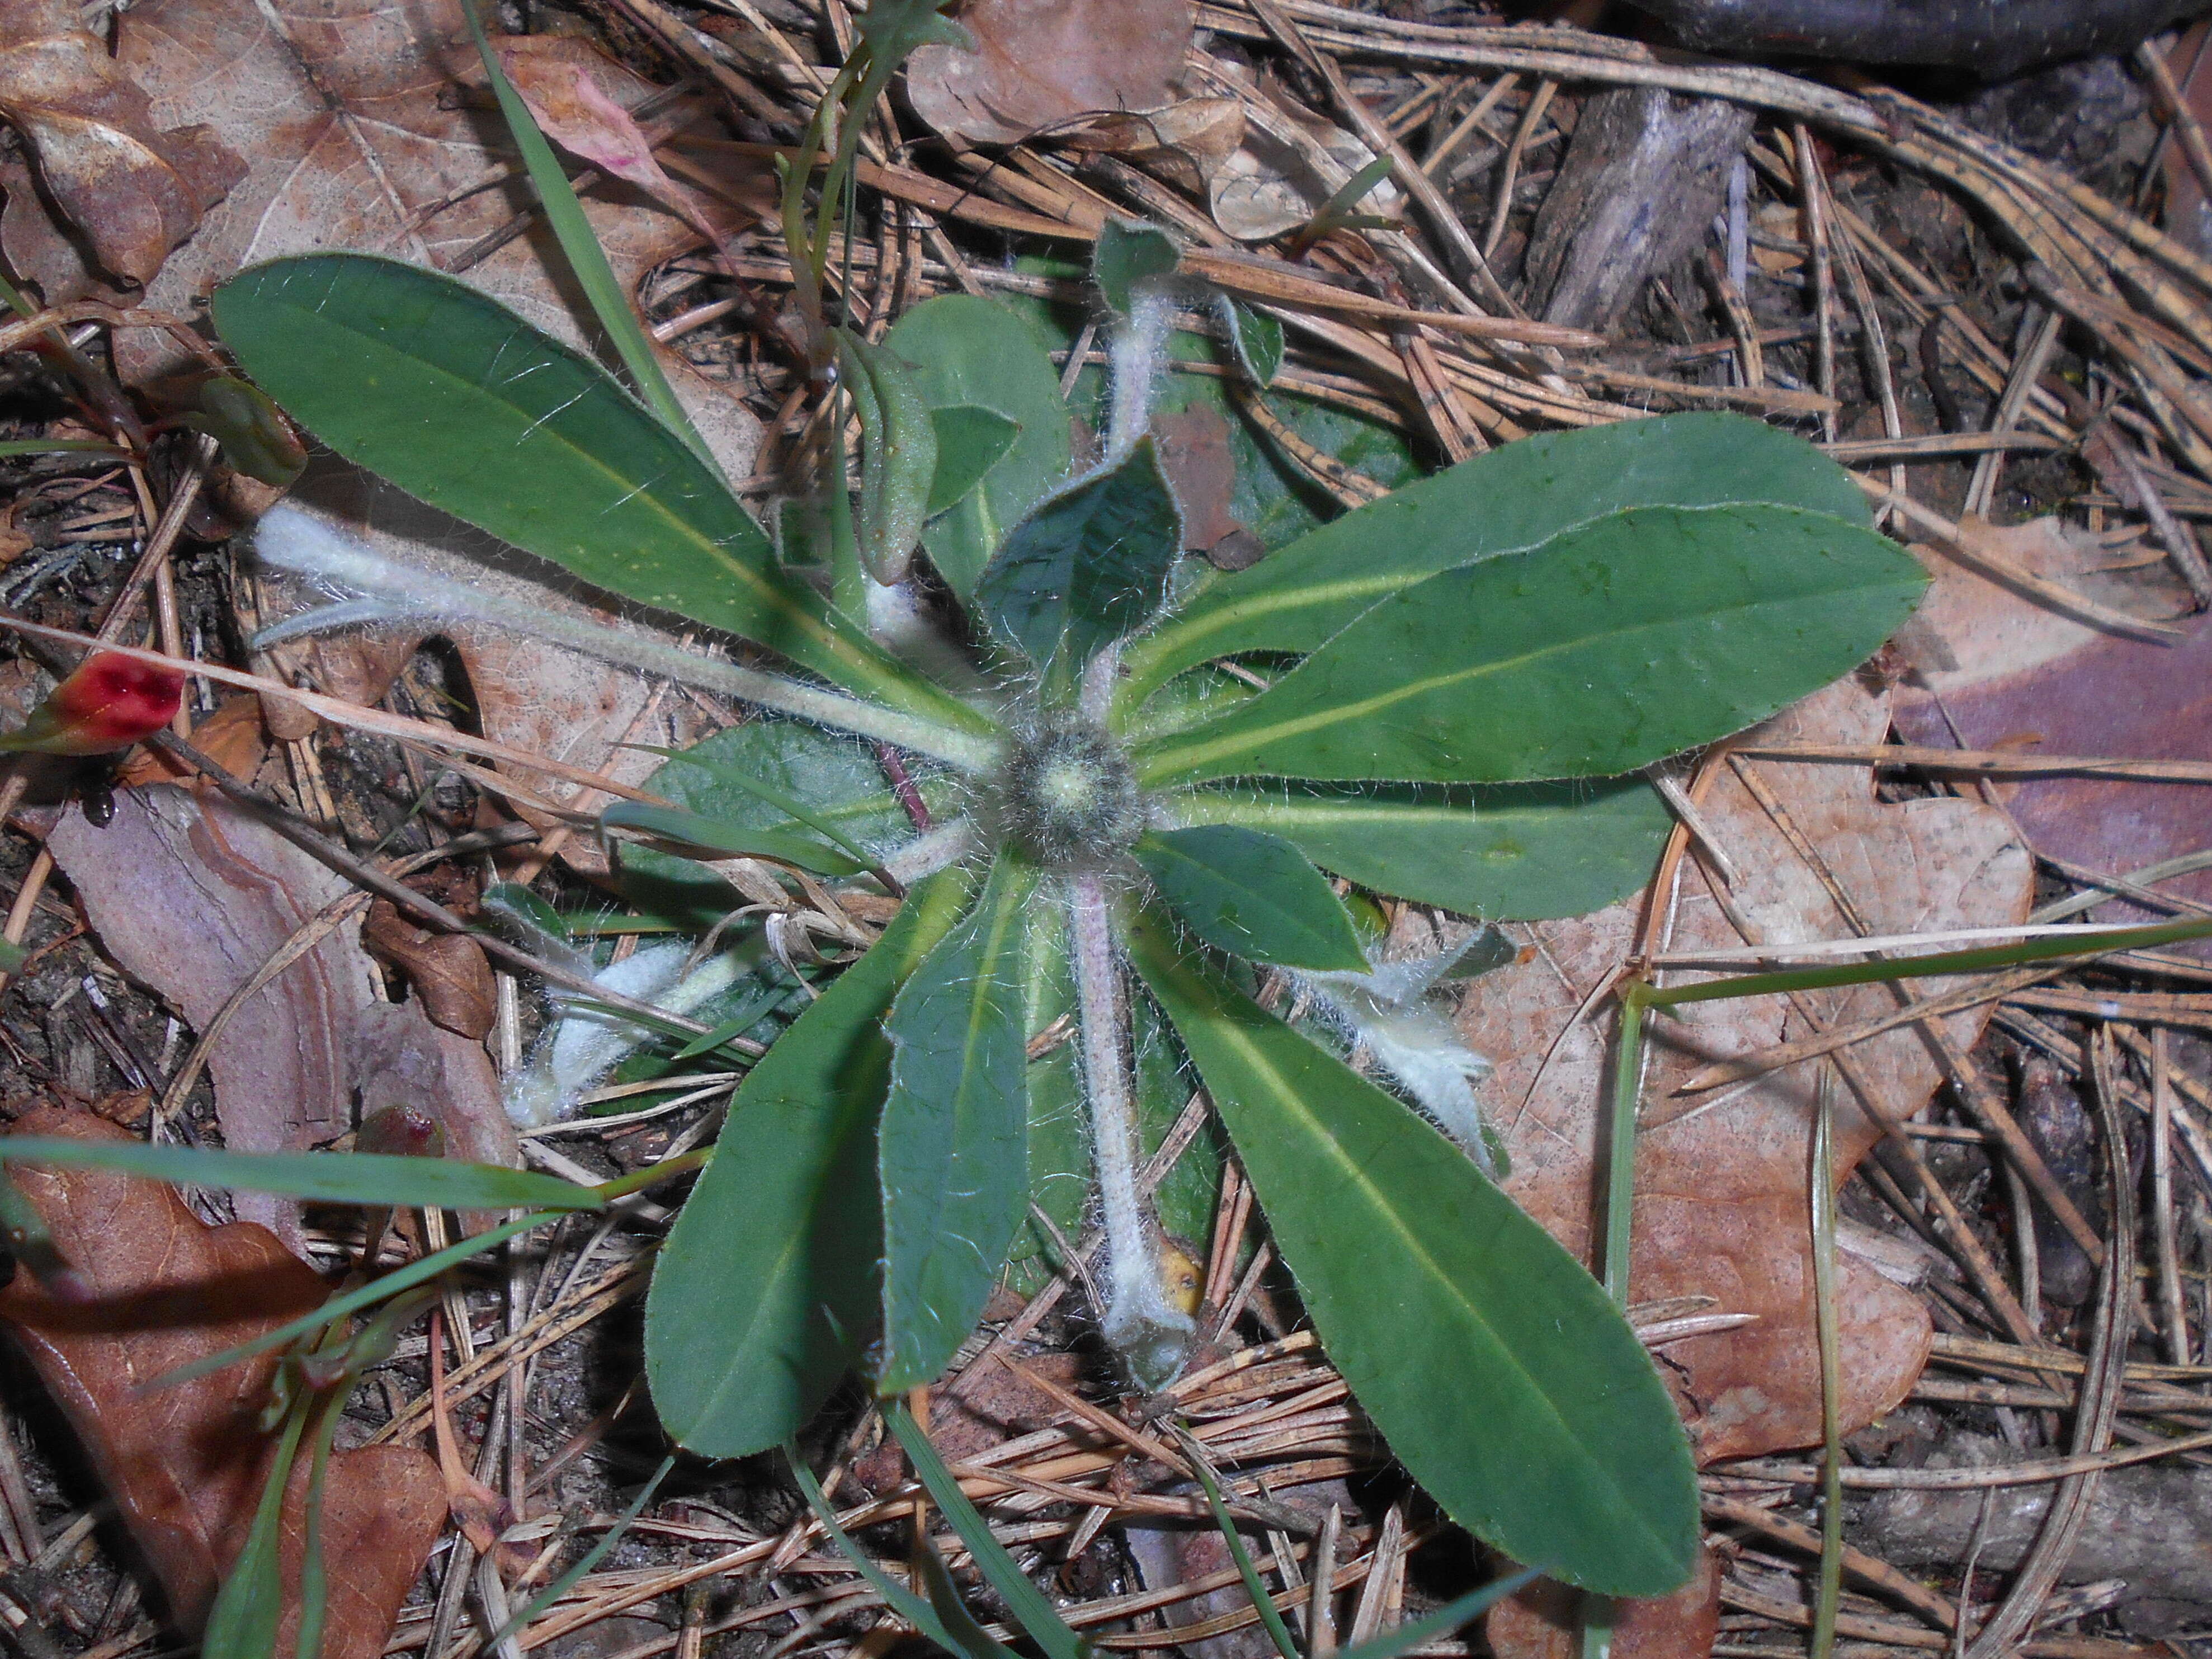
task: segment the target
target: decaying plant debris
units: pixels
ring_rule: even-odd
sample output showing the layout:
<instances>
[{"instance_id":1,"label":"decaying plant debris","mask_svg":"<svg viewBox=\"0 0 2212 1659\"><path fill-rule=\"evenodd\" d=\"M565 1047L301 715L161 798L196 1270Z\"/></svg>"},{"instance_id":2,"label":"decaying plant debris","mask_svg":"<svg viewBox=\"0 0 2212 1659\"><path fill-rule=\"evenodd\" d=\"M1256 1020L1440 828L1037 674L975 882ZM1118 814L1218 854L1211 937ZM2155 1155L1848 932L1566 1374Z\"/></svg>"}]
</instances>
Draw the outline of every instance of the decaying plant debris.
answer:
<instances>
[{"instance_id":1,"label":"decaying plant debris","mask_svg":"<svg viewBox=\"0 0 2212 1659\"><path fill-rule=\"evenodd\" d=\"M1042 52L977 3L986 70L920 62L860 144L863 211L830 265L873 337L935 292L1080 307L1073 271L1109 222L1139 217L1185 243L1185 268L1282 320L1291 350L1269 393L1256 396L1210 361L1180 378L1225 393L1193 408L1176 483L1212 504L1192 546L1229 568L1283 536L1269 517L1371 501L1423 462L1676 407L1735 410L1792 425L1855 470L1891 530L1917 545L1938 594L1878 665L1669 781L1679 817L1654 884L1638 899L1568 922L1509 926L1520 960L1474 983L1460 1022L1498 1068L1480 1087L1507 1131L1516 1192L1569 1243L1587 1242L1590 1151L1609 1023L1604 994L1632 952L1669 969L1698 951L2057 921L2204 914L2201 661L2212 591L2197 526L2212 514L2212 270L2197 246L2154 228L2164 199L2212 193L2212 155L2187 100L2201 33L2106 66L2126 92L2094 132L2040 157L1992 131L1990 103L1657 50L1624 38L1456 15L1442 22L1291 0L1103 7L1180 70L1064 27ZM162 421L194 410L181 371L216 365L183 318L240 264L326 245L387 251L481 283L546 326L572 330L461 33L444 0L305 13L146 0L113 20L112 57L53 7L0 4L0 253L50 308L0 326L0 598L14 617L210 665L187 699L188 748L120 809L225 817L216 771L316 825L340 876L302 878L270 908L222 879L236 842L172 825L200 859L210 934L299 959L277 995L339 1004L309 1090L274 1102L225 1075L255 1005L134 961L117 907L144 908L149 870L102 870L98 779L38 763L6 787L15 901L4 931L30 951L0 1004L9 1087L181 1137L322 1145L390 1102L441 1091L445 1138L498 1162L486 1054L511 1073L536 1014L510 952L485 1003L471 963L439 967L420 931L477 916L494 879L531 884L619 933L596 815L657 787L655 760L732 709L712 695L608 672L558 647L448 627L279 645L242 641L307 599L223 542L271 493ZM2212 1629L2201 1575L2201 1442L2212 1399L2212 1076L2202 957L2184 949L1731 1011L1673 1030L1647 1081L1635 1317L1675 1382L1705 1465L1709 1567L1680 1596L1629 1612L1621 1650L1802 1651L1820 1552L1804 1112L1820 1054L1840 1056L1844 1155L1866 1154L1844 1194L1840 1297L1853 1461L1840 1635L1867 1649L2103 1655ZM630 0L535 16L529 91L577 155L635 183L579 178L617 273L724 467L763 507L799 490L820 425L781 313L791 267L777 231L768 147L790 143L854 40L840 0L820 6L664 7ZM387 1649L455 1659L612 1524L655 1461L632 1307L667 1214L653 1202L577 1218L443 1299L442 1320L404 1340L353 1405L341 1444L424 1444L434 1424L455 1524ZM1092 1352L1093 1289L1079 1272L1003 1294L926 1412L997 1532L1104 1647L1267 1651L1186 1449L1083 1356ZM1395 1622L1469 1578L1462 1545L1395 1479L1308 1334L1235 1164L1185 1241L1206 1346L1169 1393L1264 1548L1261 1571L1316 1655ZM881 1602L770 1472L750 1465L681 1468L617 1547L514 1638L524 1651L690 1656L880 1646ZM23 1387L21 1431L0 1436L0 1623L33 1658L158 1651L160 1594L95 1530L97 1489ZM709 1139L735 1075L597 1091L595 1111L525 1133L524 1158L564 1175L637 1170ZM848 1528L902 1559L926 1507L874 1414L846 1402L809 1447ZM721 867L786 964L843 960L888 919L819 884ZM415 551L447 532L318 462L298 495ZM1652 177L1710 198L1694 235L1653 253L1633 225L1594 222ZM1573 1613L1535 1592L1492 1618L1487 1640L1510 1655L1571 1651ZM280 1218L318 1267L350 1265L350 1212ZM2116 1565L2086 1534L2116 1494L2149 1510L2141 1549ZM1645 259L1619 292L1554 304L1563 262ZM1139 1174L1149 1185L1212 1148L1194 1100ZM1392 948L1410 956L1457 940L1456 921L1394 907ZM71 116L141 147L106 191ZM383 1009L352 939L380 874ZM1062 349L1068 386L1100 342L1077 311ZM27 711L35 658L0 667L0 694ZM1704 147L1673 165L1626 166L1637 142ZM64 35L69 52L34 82L27 54Z\"/></svg>"}]
</instances>

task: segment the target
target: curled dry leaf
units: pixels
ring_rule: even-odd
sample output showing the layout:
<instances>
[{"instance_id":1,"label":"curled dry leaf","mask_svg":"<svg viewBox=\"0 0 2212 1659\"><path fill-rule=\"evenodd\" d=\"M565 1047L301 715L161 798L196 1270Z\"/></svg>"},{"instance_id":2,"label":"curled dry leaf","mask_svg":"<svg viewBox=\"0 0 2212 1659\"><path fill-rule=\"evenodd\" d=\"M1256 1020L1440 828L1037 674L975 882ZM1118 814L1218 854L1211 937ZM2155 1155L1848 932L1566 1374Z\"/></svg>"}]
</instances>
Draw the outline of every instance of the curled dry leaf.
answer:
<instances>
[{"instance_id":1,"label":"curled dry leaf","mask_svg":"<svg viewBox=\"0 0 2212 1659\"><path fill-rule=\"evenodd\" d=\"M975 48L929 44L915 52L907 70L908 96L917 114L939 133L973 143L1012 144L1076 117L1159 111L1173 100L1191 40L1194 12L1188 0L975 0L958 14Z\"/></svg>"},{"instance_id":2,"label":"curled dry leaf","mask_svg":"<svg viewBox=\"0 0 2212 1659\"><path fill-rule=\"evenodd\" d=\"M1908 741L1923 744L2151 760L2212 761L2212 623L2173 647L2118 637L2057 615L1945 560L1931 560L1936 580L1912 630L1902 638L1920 682L1899 688L1896 723ZM2203 846L2203 810L2198 789L2172 784L2077 776L1997 783L1998 794L2036 851L2106 873L2124 875ZM2005 529L1983 528L2008 561L2117 605L2126 588L2099 592L2098 568L2114 560L2096 538L2045 519ZM2161 884L2163 890L2202 902L2212 901L2212 872L2198 872ZM2098 914L2115 924L2148 914L2118 902ZM2129 573L2139 593L2144 572Z\"/></svg>"},{"instance_id":3,"label":"curled dry leaf","mask_svg":"<svg viewBox=\"0 0 2212 1659\"><path fill-rule=\"evenodd\" d=\"M430 929L402 915L389 900L373 901L362 926L362 944L372 955L404 972L426 1016L440 1028L472 1040L482 1040L490 1030L495 1016L495 988L490 967L481 946L471 937Z\"/></svg>"},{"instance_id":4,"label":"curled dry leaf","mask_svg":"<svg viewBox=\"0 0 2212 1659\"><path fill-rule=\"evenodd\" d=\"M93 1284L94 1300L58 1304L25 1273L0 1291L0 1314L72 1425L126 1526L160 1579L173 1620L189 1634L204 1623L221 1578L243 1546L268 1472L273 1442L255 1426L276 1363L268 1354L173 1387L141 1391L162 1373L260 1334L324 1302L330 1288L264 1229L250 1222L207 1228L170 1187L107 1171L18 1167L15 1177L65 1255ZM328 1469L324 1544L333 1564L323 1659L375 1659L444 1520L444 1498L434 1461L415 1448L379 1446L336 1453ZM119 1141L132 1138L91 1115L39 1107L15 1121L15 1133ZM289 1604L303 1548L304 1458L287 1498L282 1560ZM289 1651L298 1609L288 1604L279 1651Z\"/></svg>"},{"instance_id":5,"label":"curled dry leaf","mask_svg":"<svg viewBox=\"0 0 2212 1659\"><path fill-rule=\"evenodd\" d=\"M1711 1296L1714 1312L1757 1316L1744 1327L1670 1343L1660 1351L1702 1462L1818 1443L1820 1432L1807 1177L1814 1075L1809 1063L1765 1076L1743 1089L1685 1098L1674 1088L1707 1060L1809 1034L1784 998L1686 1005L1681 1020L1655 1021L1638 1146L1632 1285L1637 1300ZM1531 927L1534 957L1474 981L1460 1022L1468 1042L1498 1062L1480 1094L1511 1152L1510 1192L1571 1249L1588 1256L1595 1224L1592 1151L1609 1082L1610 1006L1576 1016L1632 948L1645 899L1640 896L1589 917ZM1880 805L1863 769L1765 762L1747 763L1875 932L1886 933L2017 924L2032 892L2030 859L2002 812L1948 797ZM1802 942L1853 934L1826 887L1739 779L1723 770L1702 809L1739 871L1735 888L1717 890L1769 942ZM1845 1254L1838 1283L1847 1433L1893 1407L1919 1375L1931 1337L1919 1300ZM1763 740L1877 743L1888 726L1887 700L1847 679L1759 728ZM1851 1057L1890 1112L1903 1120L1922 1110L1939 1081L1938 1064L1918 1031L1905 1026L1856 1046ZM1685 871L1668 941L1671 949L1740 948L1742 942L1702 871ZM1887 988L1868 986L1812 994L1826 1027L1857 1023L1897 1006ZM1837 1098L1838 1172L1846 1176L1879 1136L1845 1088ZM1953 1015L1943 1023L1960 1050L1970 1050L1988 1015L1986 1007ZM1938 994L1950 981L1921 981L1916 994Z\"/></svg>"},{"instance_id":6,"label":"curled dry leaf","mask_svg":"<svg viewBox=\"0 0 2212 1659\"><path fill-rule=\"evenodd\" d=\"M58 821L47 841L108 956L178 1007L195 1030L204 1031L232 995L326 905L351 890L341 878L230 803L164 784L118 793L112 823L95 829L73 807ZM210 1050L210 1066L225 1144L239 1152L299 1151L330 1142L354 1127L354 1097L380 1104L379 1073L396 1070L414 1088L432 1079L435 1091L410 1097L438 1117L451 1156L512 1164L520 1163L489 1060L478 1045L432 1026L417 1003L392 1007L379 1001L374 968L358 944L359 920L350 918L239 1008ZM297 1239L297 1203L276 1194L239 1193L236 1212Z\"/></svg>"},{"instance_id":7,"label":"curled dry leaf","mask_svg":"<svg viewBox=\"0 0 2212 1659\"><path fill-rule=\"evenodd\" d=\"M249 693L224 698L213 714L193 723L191 744L235 777L251 779L258 772L266 752L260 700ZM161 749L143 748L130 756L118 770L117 781L125 787L183 781L198 775L194 765Z\"/></svg>"},{"instance_id":8,"label":"curled dry leaf","mask_svg":"<svg viewBox=\"0 0 2212 1659\"><path fill-rule=\"evenodd\" d=\"M70 0L0 0L0 119L15 127L34 159L38 178L69 225L88 243L101 272L142 287L151 282L173 249L191 234L202 217L244 175L245 165L204 126L194 125L158 131L149 98L126 70L110 59L104 43L82 27L80 9Z\"/></svg>"}]
</instances>

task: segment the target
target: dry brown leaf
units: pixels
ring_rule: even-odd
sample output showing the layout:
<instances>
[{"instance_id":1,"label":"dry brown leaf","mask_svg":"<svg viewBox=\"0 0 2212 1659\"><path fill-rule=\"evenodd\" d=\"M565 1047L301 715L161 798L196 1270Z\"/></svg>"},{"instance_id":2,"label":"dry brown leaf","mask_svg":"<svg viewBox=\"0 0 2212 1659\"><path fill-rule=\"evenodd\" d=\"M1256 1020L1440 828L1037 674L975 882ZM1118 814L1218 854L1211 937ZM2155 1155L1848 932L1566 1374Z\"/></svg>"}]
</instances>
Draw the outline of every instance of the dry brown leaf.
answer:
<instances>
[{"instance_id":1,"label":"dry brown leaf","mask_svg":"<svg viewBox=\"0 0 2212 1659\"><path fill-rule=\"evenodd\" d=\"M465 935L434 930L401 915L391 901L379 898L370 905L362 926L362 944L370 954L404 972L426 1016L442 1030L479 1041L489 1033L495 1018L495 987L489 964L479 943Z\"/></svg>"},{"instance_id":2,"label":"dry brown leaf","mask_svg":"<svg viewBox=\"0 0 2212 1659\"><path fill-rule=\"evenodd\" d=\"M323 907L349 890L343 879L228 802L161 785L117 793L112 823L95 829L73 807L59 817L46 843L72 884L107 955L175 1006L196 1030L204 1031L225 1002ZM374 1108L377 1072L392 1069L434 1091L411 1097L440 1121L451 1155L514 1164L520 1162L489 1061L480 1046L432 1027L417 1003L392 1007L378 1000L374 968L360 947L356 919L349 920L240 1006L210 1051L210 1066L225 1144L240 1152L298 1151L331 1141L352 1129L356 1091ZM264 1222L288 1240L298 1238L298 1205L276 1194L238 1194L239 1216Z\"/></svg>"},{"instance_id":3,"label":"dry brown leaf","mask_svg":"<svg viewBox=\"0 0 2212 1659\"><path fill-rule=\"evenodd\" d=\"M257 774L266 751L260 699L250 693L223 698L213 714L193 723L191 739L193 745L235 777L251 779ZM198 768L165 750L142 746L133 750L115 775L119 786L134 787L154 783L182 781L197 775Z\"/></svg>"},{"instance_id":4,"label":"dry brown leaf","mask_svg":"<svg viewBox=\"0 0 2212 1659\"><path fill-rule=\"evenodd\" d=\"M451 270L481 238L507 225L529 198L496 116L471 106L482 71L453 0L334 0L331 4L209 5L203 0L147 0L130 11L121 34L120 67L146 89L164 123L210 123L248 161L247 173L147 290L149 305L191 315L212 288L245 265L283 254L335 246L381 253ZM572 342L581 338L576 319L589 313L540 222L461 273L543 328ZM585 212L625 289L698 237L685 221L617 182L586 195ZM678 394L731 477L750 472L758 425L733 398L666 349L659 354ZM118 337L118 364L127 382L173 371L181 362L166 339L137 330ZM639 77L608 63L593 78L626 108L651 89Z\"/></svg>"},{"instance_id":5,"label":"dry brown leaf","mask_svg":"<svg viewBox=\"0 0 2212 1659\"><path fill-rule=\"evenodd\" d=\"M1660 1352L1702 1462L1817 1443L1821 1431L1809 1259L1808 1170L1813 1070L1803 1065L1717 1096L1680 1099L1673 1089L1703 1061L1807 1034L1781 999L1687 1005L1680 1021L1656 1022L1637 1162L1637 1220L1631 1274L1637 1300L1711 1296L1714 1312L1756 1315L1755 1323L1668 1344ZM1498 1060L1483 1102L1510 1146L1513 1195L1577 1255L1588 1255L1595 1223L1592 1152L1609 1077L1610 1009L1576 1018L1632 949L1644 901L1639 896L1588 917L1530 927L1534 956L1476 981L1460 1021L1469 1043ZM1756 770L1876 933L2016 924L2031 897L2029 858L2001 812L1956 798L1877 805L1864 769L1759 762ZM1730 900L1772 943L1847 937L1853 932L1820 884L1741 782L1724 773L1703 809L1740 873ZM1847 1431L1896 1404L1919 1373L1930 1342L1928 1316L1916 1298L1847 1255L1838 1279ZM1852 679L1839 683L1761 727L1762 740L1872 743L1887 728L1887 702ZM1852 1057L1899 1118L1918 1113L1939 1081L1936 1060L1909 1027L1857 1046ZM1740 947L1741 942L1701 874L1685 873L1669 941L1672 949ZM1854 1021L1895 1006L1882 987L1816 994L1826 1024ZM1838 1103L1838 1163L1846 1174L1876 1138L1845 1091ZM1978 1009L1945 1022L1959 1048L1970 1049L1987 1015ZM1947 983L1921 981L1923 996Z\"/></svg>"},{"instance_id":6,"label":"dry brown leaf","mask_svg":"<svg viewBox=\"0 0 2212 1659\"><path fill-rule=\"evenodd\" d=\"M177 1625L191 1633L204 1622L222 1576L242 1546L269 1469L271 1440L255 1427L276 1361L264 1354L187 1382L142 1393L142 1386L172 1369L258 1335L325 1301L330 1288L264 1229L248 1222L208 1229L167 1185L100 1170L18 1167L15 1177L68 1258L95 1287L90 1304L61 1305L24 1273L0 1292L0 1312L70 1423L124 1521L159 1578ZM375 1659L444 1520L443 1492L434 1461L415 1448L384 1446L337 1452L329 1464L324 1541L331 1571L324 1659ZM133 1138L92 1115L40 1107L17 1119L13 1132L122 1142ZM283 1567L288 1586L295 1584L304 1538L301 1519L307 1473L303 1458L287 1497ZM288 1607L280 1650L289 1650L297 1607Z\"/></svg>"},{"instance_id":7,"label":"dry brown leaf","mask_svg":"<svg viewBox=\"0 0 2212 1659\"><path fill-rule=\"evenodd\" d=\"M1899 688L1897 726L1914 744L2094 757L2200 761L2212 759L2212 624L2173 647L2117 637L2068 619L1945 561L1934 561L1935 585L1907 640L1922 684ZM1996 792L2037 851L2102 872L2122 875L2203 847L2203 805L2196 788L2121 780L2060 777L1998 784ZM2048 518L1984 534L2002 538L2005 555L2031 570L2117 605L2133 589L2141 606L2143 572L2135 570L2099 593L2097 568L2110 558L2096 538ZM2212 872L2198 872L2161 884L2164 890L2202 902L2212 901ZM2148 914L2121 902L2099 912L2100 918L2118 923Z\"/></svg>"},{"instance_id":8,"label":"dry brown leaf","mask_svg":"<svg viewBox=\"0 0 2212 1659\"><path fill-rule=\"evenodd\" d=\"M974 0L958 15L975 47L927 45L912 54L907 73L908 96L916 113L939 133L973 143L1008 144L1084 114L1158 110L1171 103L1191 41L1194 11L1188 0Z\"/></svg>"},{"instance_id":9,"label":"dry brown leaf","mask_svg":"<svg viewBox=\"0 0 2212 1659\"><path fill-rule=\"evenodd\" d=\"M1609 1649L1613 1659L1699 1659L1711 1652L1717 1633L1721 1573L1710 1551L1700 1548L1694 1573L1682 1589L1668 1596L1620 1602ZM1483 1631L1497 1659L1577 1659L1583 1650L1579 1626L1586 1600L1579 1592L1553 1580L1540 1578L1498 1605L1486 1617Z\"/></svg>"},{"instance_id":10,"label":"dry brown leaf","mask_svg":"<svg viewBox=\"0 0 2212 1659\"><path fill-rule=\"evenodd\" d=\"M111 60L103 42L83 27L74 0L0 0L0 119L15 127L34 159L38 180L67 222L88 244L101 273L143 287L151 282L170 252L243 175L246 165L205 126L188 124L158 131L148 97L125 67ZM27 177L13 170L1 181L13 206L29 210ZM23 274L37 276L53 257L51 246L35 242ZM16 252L0 239L0 251Z\"/></svg>"}]
</instances>

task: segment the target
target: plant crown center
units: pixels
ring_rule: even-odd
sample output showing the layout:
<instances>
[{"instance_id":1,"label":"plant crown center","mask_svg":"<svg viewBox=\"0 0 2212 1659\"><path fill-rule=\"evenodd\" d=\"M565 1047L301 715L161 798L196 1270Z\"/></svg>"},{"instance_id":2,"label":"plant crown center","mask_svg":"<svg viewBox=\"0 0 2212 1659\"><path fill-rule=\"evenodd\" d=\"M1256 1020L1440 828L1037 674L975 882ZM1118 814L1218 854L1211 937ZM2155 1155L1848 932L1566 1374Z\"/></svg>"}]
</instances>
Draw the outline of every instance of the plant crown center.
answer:
<instances>
[{"instance_id":1,"label":"plant crown center","mask_svg":"<svg viewBox=\"0 0 2212 1659\"><path fill-rule=\"evenodd\" d=\"M1002 836L1043 867L1060 870L1098 869L1128 853L1145 828L1145 811L1132 766L1121 746L1097 726L1060 714L1012 738L1000 770L988 786L988 816Z\"/></svg>"}]
</instances>

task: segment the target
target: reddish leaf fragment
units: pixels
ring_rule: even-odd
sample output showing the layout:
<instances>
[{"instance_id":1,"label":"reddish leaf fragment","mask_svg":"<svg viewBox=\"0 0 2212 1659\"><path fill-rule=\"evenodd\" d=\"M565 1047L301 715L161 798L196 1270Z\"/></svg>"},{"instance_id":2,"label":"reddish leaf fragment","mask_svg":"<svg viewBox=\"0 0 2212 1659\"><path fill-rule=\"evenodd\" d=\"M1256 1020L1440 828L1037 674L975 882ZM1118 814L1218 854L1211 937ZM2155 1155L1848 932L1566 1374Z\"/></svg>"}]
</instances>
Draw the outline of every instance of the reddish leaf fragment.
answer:
<instances>
[{"instance_id":1,"label":"reddish leaf fragment","mask_svg":"<svg viewBox=\"0 0 2212 1659\"><path fill-rule=\"evenodd\" d=\"M264 1228L248 1222L208 1229L167 1185L104 1171L24 1166L16 1179L63 1249L93 1287L90 1302L65 1306L24 1275L0 1291L0 1313L64 1413L162 1586L177 1625L193 1632L204 1620L222 1576L243 1545L267 1472L272 1442L255 1427L276 1362L267 1354L173 1388L141 1391L162 1373L259 1334L323 1302L329 1287ZM338 1453L331 1460L325 1505L325 1553L334 1564L323 1659L375 1659L443 1522L443 1495L434 1461L417 1449L386 1445ZM17 1119L14 1132L118 1142L132 1138L93 1115L41 1106ZM297 1583L305 1468L288 1492L283 1568L288 1586ZM297 1619L294 1608L286 1613L286 1642Z\"/></svg>"},{"instance_id":2,"label":"reddish leaf fragment","mask_svg":"<svg viewBox=\"0 0 2212 1659\"><path fill-rule=\"evenodd\" d=\"M180 708L185 676L113 653L94 653L58 685L19 731L0 738L0 750L83 756L121 751L165 728Z\"/></svg>"},{"instance_id":3,"label":"reddish leaf fragment","mask_svg":"<svg viewBox=\"0 0 2212 1659\"><path fill-rule=\"evenodd\" d=\"M69 0L0 0L0 118L15 128L34 155L40 181L62 213L91 243L99 263L109 273L141 286L153 280L172 249L191 234L203 216L245 174L245 164L203 126L155 131L147 94L110 58L101 40L81 27L78 8Z\"/></svg>"}]
</instances>

